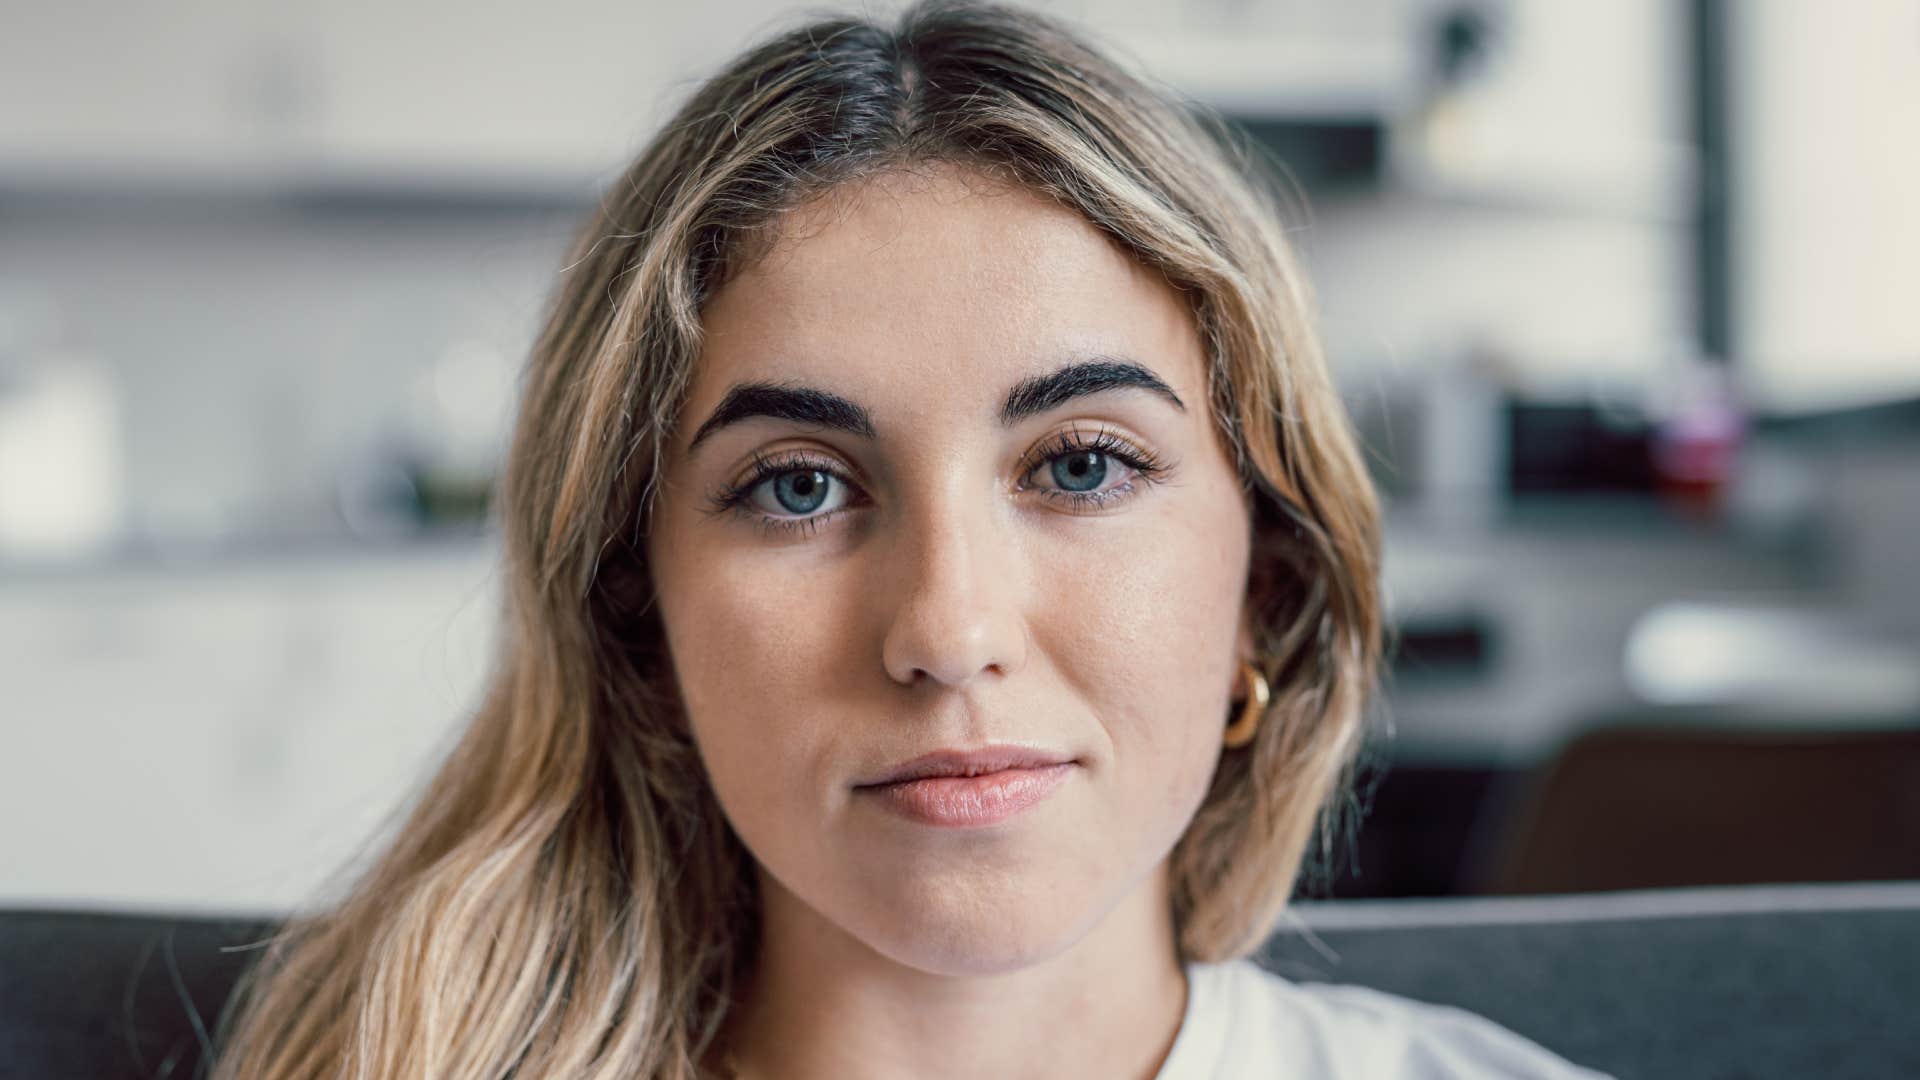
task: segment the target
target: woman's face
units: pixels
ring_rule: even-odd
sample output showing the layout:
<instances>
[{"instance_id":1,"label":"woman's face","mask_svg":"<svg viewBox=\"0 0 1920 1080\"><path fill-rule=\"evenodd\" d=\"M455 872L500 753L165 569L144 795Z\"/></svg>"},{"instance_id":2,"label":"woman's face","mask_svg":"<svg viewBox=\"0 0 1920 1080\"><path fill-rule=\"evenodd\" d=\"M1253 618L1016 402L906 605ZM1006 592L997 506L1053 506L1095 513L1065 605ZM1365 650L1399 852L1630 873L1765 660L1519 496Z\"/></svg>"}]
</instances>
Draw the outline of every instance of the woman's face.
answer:
<instances>
[{"instance_id":1,"label":"woman's face","mask_svg":"<svg viewBox=\"0 0 1920 1080\"><path fill-rule=\"evenodd\" d=\"M1241 609L1248 577L1249 507L1208 411L1202 338L1183 298L1072 211L948 166L920 174L886 173L789 215L776 248L710 299L698 372L666 458L648 545L678 688L721 808L760 866L763 901L931 973L989 973L1019 968L1072 945L1127 899L1164 904L1166 857L1202 801L1217 762L1240 656L1250 655ZM1072 761L1045 799L993 824L927 824L861 784L923 753L1005 743L1040 748ZM725 408L731 392L753 383L764 389ZM1064 367L1089 363L1081 378L1052 381Z\"/></svg>"}]
</instances>

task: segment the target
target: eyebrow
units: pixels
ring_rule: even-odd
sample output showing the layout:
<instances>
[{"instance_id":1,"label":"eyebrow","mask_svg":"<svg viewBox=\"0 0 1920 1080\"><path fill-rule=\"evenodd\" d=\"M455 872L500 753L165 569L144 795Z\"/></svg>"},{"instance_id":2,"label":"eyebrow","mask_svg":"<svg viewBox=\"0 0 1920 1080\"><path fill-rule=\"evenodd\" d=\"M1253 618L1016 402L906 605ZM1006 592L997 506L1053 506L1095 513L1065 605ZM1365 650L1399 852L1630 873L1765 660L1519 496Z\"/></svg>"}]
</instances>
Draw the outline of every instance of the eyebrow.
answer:
<instances>
[{"instance_id":1,"label":"eyebrow","mask_svg":"<svg viewBox=\"0 0 1920 1080\"><path fill-rule=\"evenodd\" d=\"M728 426L758 416L841 430L870 440L877 435L871 412L855 401L823 389L792 383L749 382L734 385L692 438L688 447L689 454L710 436ZM1079 397L1104 391L1133 388L1147 390L1185 413L1185 404L1164 381L1146 367L1126 359L1104 356L1069 363L1049 373L1024 378L1009 390L997 417L1002 427L1010 427L1027 418L1055 409Z\"/></svg>"}]
</instances>

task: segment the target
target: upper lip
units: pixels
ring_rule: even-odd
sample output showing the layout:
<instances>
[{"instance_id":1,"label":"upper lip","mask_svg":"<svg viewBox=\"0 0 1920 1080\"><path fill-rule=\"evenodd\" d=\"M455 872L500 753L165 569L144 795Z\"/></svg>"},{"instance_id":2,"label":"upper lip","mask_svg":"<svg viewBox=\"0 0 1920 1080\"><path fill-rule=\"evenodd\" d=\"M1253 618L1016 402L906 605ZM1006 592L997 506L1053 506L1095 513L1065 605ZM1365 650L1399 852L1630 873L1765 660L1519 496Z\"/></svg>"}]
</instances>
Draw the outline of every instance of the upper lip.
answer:
<instances>
[{"instance_id":1,"label":"upper lip","mask_svg":"<svg viewBox=\"0 0 1920 1080\"><path fill-rule=\"evenodd\" d=\"M866 787L931 777L973 776L1015 768L1035 768L1073 762L1072 755L1035 747L999 744L972 750L945 749L926 754L894 766L857 786Z\"/></svg>"}]
</instances>

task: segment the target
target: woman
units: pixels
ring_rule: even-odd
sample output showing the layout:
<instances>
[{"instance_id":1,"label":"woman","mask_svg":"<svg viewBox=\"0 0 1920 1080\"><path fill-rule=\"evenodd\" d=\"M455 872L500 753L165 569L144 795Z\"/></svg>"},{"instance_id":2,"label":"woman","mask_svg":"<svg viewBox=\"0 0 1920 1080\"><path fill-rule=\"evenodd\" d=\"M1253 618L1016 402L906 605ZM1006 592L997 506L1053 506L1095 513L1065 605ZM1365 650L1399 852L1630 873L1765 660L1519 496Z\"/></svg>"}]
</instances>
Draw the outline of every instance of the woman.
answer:
<instances>
[{"instance_id":1,"label":"woman","mask_svg":"<svg viewBox=\"0 0 1920 1080\"><path fill-rule=\"evenodd\" d=\"M1279 917L1319 815L1342 785L1379 655L1377 504L1316 345L1305 284L1246 161L1176 106L1048 20L1004 8L925 5L887 29L853 19L823 21L758 45L704 86L620 179L578 240L531 358L500 499L509 610L496 675L478 717L380 857L336 905L292 922L251 976L220 1066L222 1077L1202 1077L1577 1073L1550 1053L1477 1017L1371 993L1294 986L1242 960Z\"/></svg>"}]
</instances>

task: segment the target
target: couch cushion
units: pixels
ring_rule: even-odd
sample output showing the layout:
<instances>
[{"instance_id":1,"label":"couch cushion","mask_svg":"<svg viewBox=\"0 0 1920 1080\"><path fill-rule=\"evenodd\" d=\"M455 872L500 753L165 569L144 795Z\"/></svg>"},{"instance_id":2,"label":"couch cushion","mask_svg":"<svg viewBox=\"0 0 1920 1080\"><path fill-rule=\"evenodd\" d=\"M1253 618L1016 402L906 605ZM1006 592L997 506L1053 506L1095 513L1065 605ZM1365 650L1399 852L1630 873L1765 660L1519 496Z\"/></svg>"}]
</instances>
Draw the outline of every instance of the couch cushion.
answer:
<instances>
[{"instance_id":1,"label":"couch cushion","mask_svg":"<svg viewBox=\"0 0 1920 1080\"><path fill-rule=\"evenodd\" d=\"M1478 1012L1576 1061L1623 1077L1920 1077L1920 1036L1912 1015L1920 1003L1920 883L1893 884L1697 889L1553 897L1298 903L1254 959L1295 980L1357 983ZM266 916L190 917L150 913L0 910L0 1077L184 1078L196 1075L236 979L276 923Z\"/></svg>"},{"instance_id":2,"label":"couch cushion","mask_svg":"<svg viewBox=\"0 0 1920 1080\"><path fill-rule=\"evenodd\" d=\"M257 953L245 947L270 933L274 923L256 918L179 917L138 912L0 911L0 1077L65 1078L186 1078L194 1076L236 978Z\"/></svg>"},{"instance_id":3,"label":"couch cushion","mask_svg":"<svg viewBox=\"0 0 1920 1080\"><path fill-rule=\"evenodd\" d=\"M1579 1063L1623 1077L1869 1077L1920 1075L1920 883L1658 890L1566 896L1299 904L1256 958L1265 966L1295 980L1360 983L1405 996L1459 1006L1488 1017Z\"/></svg>"}]
</instances>

